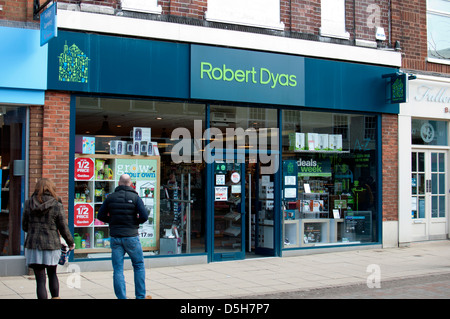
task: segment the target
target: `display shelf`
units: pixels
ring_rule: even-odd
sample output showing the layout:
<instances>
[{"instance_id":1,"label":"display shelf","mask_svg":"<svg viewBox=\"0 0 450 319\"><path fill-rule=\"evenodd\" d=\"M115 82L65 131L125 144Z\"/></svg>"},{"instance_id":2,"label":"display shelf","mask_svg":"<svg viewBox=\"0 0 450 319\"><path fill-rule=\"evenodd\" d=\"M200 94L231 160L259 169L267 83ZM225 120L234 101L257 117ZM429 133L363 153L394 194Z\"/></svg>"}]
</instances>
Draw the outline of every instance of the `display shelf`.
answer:
<instances>
[{"instance_id":1,"label":"display shelf","mask_svg":"<svg viewBox=\"0 0 450 319\"><path fill-rule=\"evenodd\" d=\"M329 207L328 202L329 197L328 193L300 193L300 216L303 218L329 218Z\"/></svg>"},{"instance_id":2,"label":"display shelf","mask_svg":"<svg viewBox=\"0 0 450 319\"><path fill-rule=\"evenodd\" d=\"M300 219L300 243L302 247L309 246L314 246L318 244L325 243L330 243L330 224L329 219Z\"/></svg>"},{"instance_id":3,"label":"display shelf","mask_svg":"<svg viewBox=\"0 0 450 319\"><path fill-rule=\"evenodd\" d=\"M299 225L300 221L301 220L295 219L297 220L285 220L283 224L283 233L284 247L287 248L300 247Z\"/></svg>"},{"instance_id":4,"label":"display shelf","mask_svg":"<svg viewBox=\"0 0 450 319\"><path fill-rule=\"evenodd\" d=\"M110 235L108 225L99 221L97 217L97 213L106 197L113 192L117 186L120 176L125 173L131 176L134 188L142 199L149 214L149 220L139 226L140 239L144 251L159 250L159 177L160 157L156 156L92 154L76 154L75 158L74 193L74 237L76 246L75 255L95 253L104 253L110 251Z\"/></svg>"},{"instance_id":5,"label":"display shelf","mask_svg":"<svg viewBox=\"0 0 450 319\"><path fill-rule=\"evenodd\" d=\"M344 219L340 218L338 219L330 219L330 241L333 242L341 242L343 237L344 227Z\"/></svg>"}]
</instances>

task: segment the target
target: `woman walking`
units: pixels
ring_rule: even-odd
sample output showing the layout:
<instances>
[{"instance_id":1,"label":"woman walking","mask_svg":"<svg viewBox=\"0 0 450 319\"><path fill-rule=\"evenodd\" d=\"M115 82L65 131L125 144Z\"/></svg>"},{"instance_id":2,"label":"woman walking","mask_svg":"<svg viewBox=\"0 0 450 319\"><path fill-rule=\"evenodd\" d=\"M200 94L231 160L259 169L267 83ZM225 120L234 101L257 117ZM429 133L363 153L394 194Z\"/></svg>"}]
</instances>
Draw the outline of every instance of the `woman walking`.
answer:
<instances>
[{"instance_id":1,"label":"woman walking","mask_svg":"<svg viewBox=\"0 0 450 319\"><path fill-rule=\"evenodd\" d=\"M54 183L50 179L43 178L38 181L33 194L30 199L25 202L22 224L22 228L27 234L25 241L25 254L27 266L34 270L37 288L37 295L38 299L47 299L46 280L46 270L49 283L49 289L53 299L59 299L59 283L56 271L61 252L61 246L60 235L64 238L70 249L74 249L74 241L68 227L61 200L56 194Z\"/></svg>"}]
</instances>

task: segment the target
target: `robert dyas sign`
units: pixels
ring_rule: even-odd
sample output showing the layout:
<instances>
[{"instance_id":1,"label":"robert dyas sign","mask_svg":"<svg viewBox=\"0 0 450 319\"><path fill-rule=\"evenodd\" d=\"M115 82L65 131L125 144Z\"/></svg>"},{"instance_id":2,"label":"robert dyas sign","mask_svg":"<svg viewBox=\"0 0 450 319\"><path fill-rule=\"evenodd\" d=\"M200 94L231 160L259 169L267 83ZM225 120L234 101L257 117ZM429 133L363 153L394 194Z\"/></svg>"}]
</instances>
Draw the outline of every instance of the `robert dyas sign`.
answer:
<instances>
[{"instance_id":1,"label":"robert dyas sign","mask_svg":"<svg viewBox=\"0 0 450 319\"><path fill-rule=\"evenodd\" d=\"M305 102L304 85L304 57L251 51L192 45L191 50L191 98L222 100L290 105L301 105Z\"/></svg>"}]
</instances>

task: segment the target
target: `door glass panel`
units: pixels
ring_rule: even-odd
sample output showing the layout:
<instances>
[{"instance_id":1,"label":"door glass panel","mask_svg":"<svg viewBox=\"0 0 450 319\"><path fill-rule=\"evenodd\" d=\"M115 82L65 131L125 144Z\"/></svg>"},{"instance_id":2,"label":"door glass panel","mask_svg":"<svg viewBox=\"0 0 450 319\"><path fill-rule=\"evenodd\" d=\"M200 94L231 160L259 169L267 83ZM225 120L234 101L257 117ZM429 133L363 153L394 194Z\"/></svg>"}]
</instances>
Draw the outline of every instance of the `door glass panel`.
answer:
<instances>
[{"instance_id":1,"label":"door glass panel","mask_svg":"<svg viewBox=\"0 0 450 319\"><path fill-rule=\"evenodd\" d=\"M424 172L425 170L425 154L421 152L419 153L418 154L418 171L420 172Z\"/></svg>"},{"instance_id":2,"label":"door glass panel","mask_svg":"<svg viewBox=\"0 0 450 319\"><path fill-rule=\"evenodd\" d=\"M445 195L445 174L439 174L439 194L444 195Z\"/></svg>"},{"instance_id":3,"label":"door glass panel","mask_svg":"<svg viewBox=\"0 0 450 319\"><path fill-rule=\"evenodd\" d=\"M432 196L432 209L431 214L432 212L432 217L434 218L438 217L438 196Z\"/></svg>"},{"instance_id":4,"label":"door glass panel","mask_svg":"<svg viewBox=\"0 0 450 319\"><path fill-rule=\"evenodd\" d=\"M432 153L431 156L431 166L432 172L436 172L438 171L437 166L438 165L437 158L437 153Z\"/></svg>"},{"instance_id":5,"label":"door glass panel","mask_svg":"<svg viewBox=\"0 0 450 319\"><path fill-rule=\"evenodd\" d=\"M412 189L412 194L415 195L417 194L417 187L418 189L417 182L417 175L418 174L414 173L412 175L412 183L411 181Z\"/></svg>"},{"instance_id":6,"label":"door glass panel","mask_svg":"<svg viewBox=\"0 0 450 319\"><path fill-rule=\"evenodd\" d=\"M417 182L418 184L418 194L425 194L425 174L423 173L419 173L421 174L417 174L418 178Z\"/></svg>"},{"instance_id":7,"label":"door glass panel","mask_svg":"<svg viewBox=\"0 0 450 319\"><path fill-rule=\"evenodd\" d=\"M270 174L259 175L258 186L259 184L259 192L257 196L260 202L257 218L256 231L257 236L256 251L258 253L260 249L274 249L274 203L275 199L274 182L274 177L275 171Z\"/></svg>"},{"instance_id":8,"label":"door glass panel","mask_svg":"<svg viewBox=\"0 0 450 319\"><path fill-rule=\"evenodd\" d=\"M425 195L425 176L423 172L419 174L420 168L424 169L423 160L423 153L417 152L412 152L411 161L412 168L411 183L412 190L411 211L411 217L414 219L421 218L424 213L422 210L424 207L423 197L418 195ZM422 161L419 163L419 159Z\"/></svg>"},{"instance_id":9,"label":"door glass panel","mask_svg":"<svg viewBox=\"0 0 450 319\"><path fill-rule=\"evenodd\" d=\"M432 188L431 190L432 194L437 194L438 187L437 183L438 185L438 177L437 179L438 174L432 174L431 182Z\"/></svg>"},{"instance_id":10,"label":"door glass panel","mask_svg":"<svg viewBox=\"0 0 450 319\"><path fill-rule=\"evenodd\" d=\"M425 218L425 198L424 196L420 196L418 199L418 218Z\"/></svg>"},{"instance_id":11,"label":"door glass panel","mask_svg":"<svg viewBox=\"0 0 450 319\"><path fill-rule=\"evenodd\" d=\"M445 154L441 153L439 155L439 172L445 172Z\"/></svg>"},{"instance_id":12,"label":"door glass panel","mask_svg":"<svg viewBox=\"0 0 450 319\"><path fill-rule=\"evenodd\" d=\"M214 165L214 189L213 193L214 199L214 253L230 253L242 251L242 207L241 202L242 198L241 179L242 174L241 167L243 165L236 163L222 163L216 162ZM236 256L229 255L233 258Z\"/></svg>"},{"instance_id":13,"label":"door glass panel","mask_svg":"<svg viewBox=\"0 0 450 319\"><path fill-rule=\"evenodd\" d=\"M439 217L441 218L445 217L446 205L446 203L445 196L439 196Z\"/></svg>"}]
</instances>

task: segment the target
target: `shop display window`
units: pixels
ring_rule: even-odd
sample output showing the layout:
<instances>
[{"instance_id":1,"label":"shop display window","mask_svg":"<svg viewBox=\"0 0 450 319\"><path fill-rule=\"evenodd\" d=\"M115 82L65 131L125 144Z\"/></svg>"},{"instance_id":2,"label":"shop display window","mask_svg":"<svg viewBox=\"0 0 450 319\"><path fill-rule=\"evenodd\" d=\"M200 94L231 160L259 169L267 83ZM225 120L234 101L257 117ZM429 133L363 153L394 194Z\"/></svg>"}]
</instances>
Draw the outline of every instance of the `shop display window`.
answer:
<instances>
[{"instance_id":1,"label":"shop display window","mask_svg":"<svg viewBox=\"0 0 450 319\"><path fill-rule=\"evenodd\" d=\"M205 115L205 105L159 101L132 100L90 97L76 97L76 119L74 173L73 216L74 237L76 245L75 258L85 258L108 257L110 253L109 226L96 218L98 210L105 199L117 186L120 175L124 173L130 174L135 189L143 200L149 214L149 220L140 226L139 233L145 255L171 255L205 252L205 210L204 163L174 163L171 150L178 141L171 139L172 131L180 126L193 134L195 121L201 125L202 132Z\"/></svg>"},{"instance_id":2,"label":"shop display window","mask_svg":"<svg viewBox=\"0 0 450 319\"><path fill-rule=\"evenodd\" d=\"M283 137L282 141L283 171L283 204L282 211L284 248L311 247L335 244L356 244L376 241L377 195L376 179L377 169L376 147L377 143L377 120L376 116L334 113L283 110Z\"/></svg>"},{"instance_id":3,"label":"shop display window","mask_svg":"<svg viewBox=\"0 0 450 319\"><path fill-rule=\"evenodd\" d=\"M21 249L22 237L21 221L22 207L22 193L24 190L25 160L23 158L23 137L26 136L26 107L0 106L0 180L1 184L0 195L0 256L5 256L20 255L23 250L23 246Z\"/></svg>"}]
</instances>

